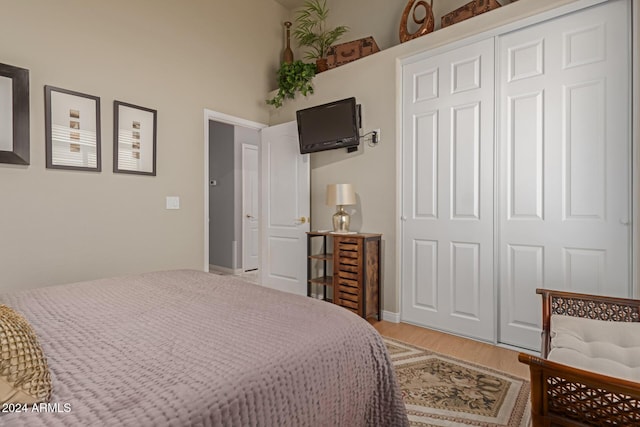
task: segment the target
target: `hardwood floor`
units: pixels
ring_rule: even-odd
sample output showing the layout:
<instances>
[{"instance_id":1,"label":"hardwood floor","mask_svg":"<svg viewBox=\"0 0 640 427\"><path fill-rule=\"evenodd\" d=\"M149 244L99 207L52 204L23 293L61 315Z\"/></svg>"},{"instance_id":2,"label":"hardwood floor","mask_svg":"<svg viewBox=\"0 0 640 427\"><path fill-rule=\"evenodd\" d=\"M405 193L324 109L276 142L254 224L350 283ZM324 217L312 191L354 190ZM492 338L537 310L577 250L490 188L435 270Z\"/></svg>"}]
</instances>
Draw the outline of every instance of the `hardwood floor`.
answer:
<instances>
[{"instance_id":1,"label":"hardwood floor","mask_svg":"<svg viewBox=\"0 0 640 427\"><path fill-rule=\"evenodd\" d=\"M506 372L524 379L529 379L529 371L528 366L521 363L517 360L518 352L488 344L436 331L404 323L397 324L385 321L379 321L371 320L370 322L381 335L392 338L420 347L492 368Z\"/></svg>"}]
</instances>

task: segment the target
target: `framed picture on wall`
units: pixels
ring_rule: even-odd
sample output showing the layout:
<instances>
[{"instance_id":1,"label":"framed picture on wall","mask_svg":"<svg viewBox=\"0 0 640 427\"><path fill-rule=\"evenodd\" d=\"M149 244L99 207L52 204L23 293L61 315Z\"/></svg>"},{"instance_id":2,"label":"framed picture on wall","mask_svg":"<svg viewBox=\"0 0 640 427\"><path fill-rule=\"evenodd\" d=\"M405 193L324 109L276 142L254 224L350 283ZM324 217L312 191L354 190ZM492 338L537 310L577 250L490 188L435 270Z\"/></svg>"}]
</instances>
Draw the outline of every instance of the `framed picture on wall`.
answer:
<instances>
[{"instance_id":1,"label":"framed picture on wall","mask_svg":"<svg viewBox=\"0 0 640 427\"><path fill-rule=\"evenodd\" d=\"M0 64L0 163L29 165L30 159L30 137L29 114L29 70L5 64Z\"/></svg>"},{"instance_id":2,"label":"framed picture on wall","mask_svg":"<svg viewBox=\"0 0 640 427\"><path fill-rule=\"evenodd\" d=\"M114 100L114 173L126 173L156 176L156 147L157 125L157 111L155 110Z\"/></svg>"},{"instance_id":3,"label":"framed picture on wall","mask_svg":"<svg viewBox=\"0 0 640 427\"><path fill-rule=\"evenodd\" d=\"M100 105L100 98L95 96L49 86L45 86L45 126L46 148L46 168L93 171L100 172L101 168Z\"/></svg>"}]
</instances>

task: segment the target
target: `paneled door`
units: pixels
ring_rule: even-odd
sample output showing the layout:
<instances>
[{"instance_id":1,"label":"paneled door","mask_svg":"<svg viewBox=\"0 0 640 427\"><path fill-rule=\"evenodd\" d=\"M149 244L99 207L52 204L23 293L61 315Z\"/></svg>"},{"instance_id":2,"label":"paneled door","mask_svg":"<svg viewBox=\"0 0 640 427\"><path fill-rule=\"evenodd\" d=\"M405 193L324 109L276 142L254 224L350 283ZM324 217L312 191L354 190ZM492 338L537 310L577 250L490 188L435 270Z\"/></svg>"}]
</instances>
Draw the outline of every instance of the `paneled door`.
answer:
<instances>
[{"instance_id":1,"label":"paneled door","mask_svg":"<svg viewBox=\"0 0 640 427\"><path fill-rule=\"evenodd\" d=\"M493 247L494 41L489 39L411 63L403 66L402 231L402 320L488 341L495 341L495 299L493 280Z\"/></svg>"},{"instance_id":2,"label":"paneled door","mask_svg":"<svg viewBox=\"0 0 640 427\"><path fill-rule=\"evenodd\" d=\"M258 157L258 146L247 144L242 144L242 172L243 176L242 181L242 209L243 215L242 222L243 226L242 243L243 258L242 265L244 272L258 269L259 263L259 200Z\"/></svg>"},{"instance_id":3,"label":"paneled door","mask_svg":"<svg viewBox=\"0 0 640 427\"><path fill-rule=\"evenodd\" d=\"M300 155L296 121L262 129L261 144L261 220L262 228L260 278L263 285L280 290L306 296L306 233L309 229L310 197L310 175L309 154Z\"/></svg>"},{"instance_id":4,"label":"paneled door","mask_svg":"<svg viewBox=\"0 0 640 427\"><path fill-rule=\"evenodd\" d=\"M499 37L500 134L499 139L499 263L500 305L499 342L536 350L540 349L540 300L534 289L540 287L621 296L630 296L630 97L630 1L612 1Z\"/></svg>"}]
</instances>

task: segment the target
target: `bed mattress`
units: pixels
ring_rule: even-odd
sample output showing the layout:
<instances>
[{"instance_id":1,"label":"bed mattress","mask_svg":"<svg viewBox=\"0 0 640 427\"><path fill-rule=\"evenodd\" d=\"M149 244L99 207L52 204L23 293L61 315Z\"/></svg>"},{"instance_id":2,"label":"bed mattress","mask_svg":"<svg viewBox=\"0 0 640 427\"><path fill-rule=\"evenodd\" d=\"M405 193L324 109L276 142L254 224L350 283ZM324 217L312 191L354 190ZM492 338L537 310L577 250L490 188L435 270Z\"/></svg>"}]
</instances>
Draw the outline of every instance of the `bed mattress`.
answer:
<instances>
[{"instance_id":1,"label":"bed mattress","mask_svg":"<svg viewBox=\"0 0 640 427\"><path fill-rule=\"evenodd\" d=\"M379 334L363 319L335 305L254 285L233 277L188 270L153 273L35 289L0 296L0 301L24 315L34 328L48 361L53 384L50 404L21 412L6 407L0 416L2 426L86 426L92 425L171 426L202 425L233 426L408 426L405 409L388 354Z\"/></svg>"}]
</instances>

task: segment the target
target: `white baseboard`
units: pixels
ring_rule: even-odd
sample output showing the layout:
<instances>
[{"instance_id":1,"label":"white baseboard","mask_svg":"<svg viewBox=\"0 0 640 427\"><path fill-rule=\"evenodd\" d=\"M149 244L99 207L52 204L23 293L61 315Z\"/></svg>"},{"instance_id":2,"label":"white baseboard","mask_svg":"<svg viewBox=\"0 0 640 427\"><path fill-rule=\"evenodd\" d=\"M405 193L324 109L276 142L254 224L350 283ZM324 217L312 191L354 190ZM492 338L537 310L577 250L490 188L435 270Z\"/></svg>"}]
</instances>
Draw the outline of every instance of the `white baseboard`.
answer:
<instances>
[{"instance_id":1,"label":"white baseboard","mask_svg":"<svg viewBox=\"0 0 640 427\"><path fill-rule=\"evenodd\" d=\"M400 323L400 313L398 312L392 312L383 310L382 313L382 320L383 320L394 323Z\"/></svg>"},{"instance_id":2,"label":"white baseboard","mask_svg":"<svg viewBox=\"0 0 640 427\"><path fill-rule=\"evenodd\" d=\"M231 275L235 275L238 274L243 273L243 269L234 269L215 265L209 264L210 272L218 272Z\"/></svg>"}]
</instances>

